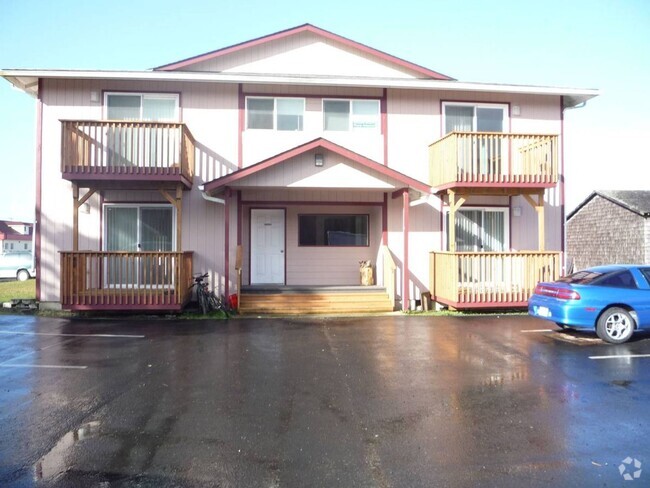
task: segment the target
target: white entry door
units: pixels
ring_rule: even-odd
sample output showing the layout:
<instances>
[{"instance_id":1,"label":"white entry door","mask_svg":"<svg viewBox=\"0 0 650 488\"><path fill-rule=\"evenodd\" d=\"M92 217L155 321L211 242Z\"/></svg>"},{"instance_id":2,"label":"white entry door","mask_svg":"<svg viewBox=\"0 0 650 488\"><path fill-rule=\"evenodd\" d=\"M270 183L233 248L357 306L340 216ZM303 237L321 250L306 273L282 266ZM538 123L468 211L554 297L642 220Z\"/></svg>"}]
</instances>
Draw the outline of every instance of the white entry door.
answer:
<instances>
[{"instance_id":1,"label":"white entry door","mask_svg":"<svg viewBox=\"0 0 650 488\"><path fill-rule=\"evenodd\" d=\"M252 209L251 214L251 284L285 284L285 214L283 209Z\"/></svg>"}]
</instances>

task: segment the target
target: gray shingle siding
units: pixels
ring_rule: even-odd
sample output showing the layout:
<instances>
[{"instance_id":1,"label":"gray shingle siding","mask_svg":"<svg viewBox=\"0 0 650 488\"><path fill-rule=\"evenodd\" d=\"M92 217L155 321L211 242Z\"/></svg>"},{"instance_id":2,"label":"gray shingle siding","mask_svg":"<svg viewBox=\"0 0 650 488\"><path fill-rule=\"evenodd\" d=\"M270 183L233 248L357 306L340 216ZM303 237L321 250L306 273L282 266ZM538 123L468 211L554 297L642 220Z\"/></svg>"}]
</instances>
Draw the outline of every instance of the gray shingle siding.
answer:
<instances>
[{"instance_id":1,"label":"gray shingle siding","mask_svg":"<svg viewBox=\"0 0 650 488\"><path fill-rule=\"evenodd\" d=\"M645 221L645 264L650 264L650 218L646 218Z\"/></svg>"},{"instance_id":2,"label":"gray shingle siding","mask_svg":"<svg viewBox=\"0 0 650 488\"><path fill-rule=\"evenodd\" d=\"M566 250L568 259L572 260L574 270L603 264L622 263L650 263L650 219L644 217L606 199L596 195L573 215L566 225L567 239L567 245Z\"/></svg>"}]
</instances>

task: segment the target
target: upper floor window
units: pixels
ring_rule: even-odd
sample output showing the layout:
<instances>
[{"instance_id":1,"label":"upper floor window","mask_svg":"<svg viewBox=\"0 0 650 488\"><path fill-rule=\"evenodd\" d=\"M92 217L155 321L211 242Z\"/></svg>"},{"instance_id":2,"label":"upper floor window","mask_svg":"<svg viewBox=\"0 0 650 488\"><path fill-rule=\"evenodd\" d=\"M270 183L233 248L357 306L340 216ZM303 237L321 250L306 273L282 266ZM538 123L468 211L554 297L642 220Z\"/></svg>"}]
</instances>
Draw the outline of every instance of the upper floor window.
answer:
<instances>
[{"instance_id":1,"label":"upper floor window","mask_svg":"<svg viewBox=\"0 0 650 488\"><path fill-rule=\"evenodd\" d=\"M503 104L447 102L443 102L444 132L446 134L454 131L463 132L504 132L507 120L507 105Z\"/></svg>"},{"instance_id":2,"label":"upper floor window","mask_svg":"<svg viewBox=\"0 0 650 488\"><path fill-rule=\"evenodd\" d=\"M305 106L305 100L301 98L283 98L247 97L246 101L247 129L267 129L283 131L302 131L304 118Z\"/></svg>"},{"instance_id":3,"label":"upper floor window","mask_svg":"<svg viewBox=\"0 0 650 488\"><path fill-rule=\"evenodd\" d=\"M164 121L177 121L179 118L179 94L132 93L105 93L106 119L111 120Z\"/></svg>"},{"instance_id":4,"label":"upper floor window","mask_svg":"<svg viewBox=\"0 0 650 488\"><path fill-rule=\"evenodd\" d=\"M325 99L323 102L323 129L327 131L378 131L380 126L380 109L379 100L339 100Z\"/></svg>"}]
</instances>

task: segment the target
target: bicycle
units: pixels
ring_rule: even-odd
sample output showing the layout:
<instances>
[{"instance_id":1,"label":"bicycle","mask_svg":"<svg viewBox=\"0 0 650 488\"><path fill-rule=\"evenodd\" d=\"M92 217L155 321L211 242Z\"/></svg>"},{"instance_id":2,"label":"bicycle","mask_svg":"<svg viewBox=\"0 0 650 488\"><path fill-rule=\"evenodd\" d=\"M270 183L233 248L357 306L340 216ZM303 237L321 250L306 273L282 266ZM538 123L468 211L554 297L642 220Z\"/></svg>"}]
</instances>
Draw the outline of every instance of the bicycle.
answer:
<instances>
[{"instance_id":1,"label":"bicycle","mask_svg":"<svg viewBox=\"0 0 650 488\"><path fill-rule=\"evenodd\" d=\"M213 291L209 290L208 283L204 280L208 277L208 273L201 275L194 276L194 282L190 288L191 289L195 289L197 300L202 313L205 315L212 311L221 310L227 317L230 315L230 311L227 306L224 299L217 297Z\"/></svg>"}]
</instances>

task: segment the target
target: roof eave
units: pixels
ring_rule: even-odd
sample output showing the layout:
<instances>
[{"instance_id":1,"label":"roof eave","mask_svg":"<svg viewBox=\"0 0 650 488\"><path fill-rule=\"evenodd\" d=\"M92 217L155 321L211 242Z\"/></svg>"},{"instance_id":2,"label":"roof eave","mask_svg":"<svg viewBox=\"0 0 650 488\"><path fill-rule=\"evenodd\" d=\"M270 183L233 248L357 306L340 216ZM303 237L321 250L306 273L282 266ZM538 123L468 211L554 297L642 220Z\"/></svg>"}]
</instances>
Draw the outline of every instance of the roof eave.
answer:
<instances>
[{"instance_id":1,"label":"roof eave","mask_svg":"<svg viewBox=\"0 0 650 488\"><path fill-rule=\"evenodd\" d=\"M67 79L87 79L149 81L171 81L225 83L237 83L318 86L329 86L402 89L511 93L557 96L564 96L565 107L575 107L599 95L599 90L526 85L512 85L425 79L379 78L303 76L258 74L190 72L176 71L112 71L90 70L46 70L12 69L0 71L0 75L18 88L32 95L37 95L39 78Z\"/></svg>"}]
</instances>

